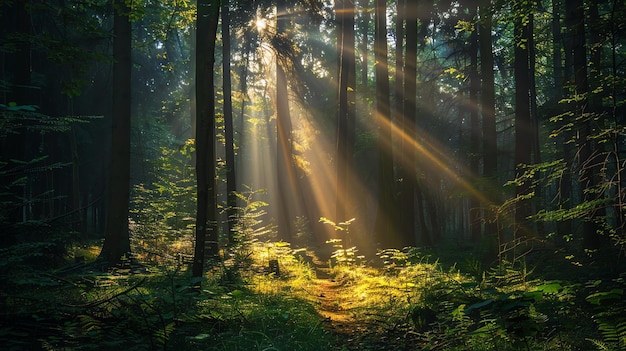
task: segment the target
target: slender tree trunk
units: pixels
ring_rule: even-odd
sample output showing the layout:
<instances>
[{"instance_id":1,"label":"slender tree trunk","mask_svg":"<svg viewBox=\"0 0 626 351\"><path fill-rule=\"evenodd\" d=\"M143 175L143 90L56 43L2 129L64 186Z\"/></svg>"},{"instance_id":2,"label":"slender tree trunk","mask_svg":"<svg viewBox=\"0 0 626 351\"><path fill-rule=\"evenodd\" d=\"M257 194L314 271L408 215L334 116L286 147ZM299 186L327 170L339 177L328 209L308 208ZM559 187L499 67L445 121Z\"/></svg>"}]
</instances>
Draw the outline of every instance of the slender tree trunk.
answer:
<instances>
[{"instance_id":1,"label":"slender tree trunk","mask_svg":"<svg viewBox=\"0 0 626 351\"><path fill-rule=\"evenodd\" d=\"M591 150L587 168L590 168L586 173L588 177L589 185L586 194L591 201L600 200L605 196L604 191L600 189L602 184L608 181L602 176L607 173L603 169L606 165L604 158L606 157L604 146L605 144L594 139L592 134L597 134L592 122L594 118L602 118L603 114L602 97L601 92L603 84L602 81L602 38L603 34L600 30L600 19L598 5L596 1L591 1L588 6L588 26L590 34L589 78L588 97L588 105L585 110L591 113L591 117L586 122L590 134L588 138L588 146ZM606 208L603 205L594 207L592 216L593 225L589 228L592 232L587 234L589 237L585 239L590 248L598 248L601 244L601 237L598 233L602 226L601 223L605 221L606 213Z\"/></svg>"},{"instance_id":2,"label":"slender tree trunk","mask_svg":"<svg viewBox=\"0 0 626 351\"><path fill-rule=\"evenodd\" d=\"M589 85L587 71L586 45L585 34L585 18L583 5L583 1L571 0L566 0L566 21L569 25L570 34L573 39L573 44L571 53L576 95L581 97L581 100L577 100L574 107L575 111L575 118L580 118L578 124L578 160L580 179L582 187L584 201L592 201L595 195L594 190L594 180L593 167L591 166L593 150L591 137L591 126L589 118L583 118L588 102ZM583 244L585 248L596 248L599 246L598 227L595 221L595 208L590 210L590 214L583 219Z\"/></svg>"},{"instance_id":3,"label":"slender tree trunk","mask_svg":"<svg viewBox=\"0 0 626 351\"><path fill-rule=\"evenodd\" d=\"M529 78L530 90L529 92L532 139L532 163L539 164L542 162L541 152L540 129L540 123L537 102L536 71L536 49L533 32L534 30L534 10L529 16L529 23L530 33L528 37L529 67ZM534 190L535 194L532 204L534 206L531 212L535 213L538 207L543 207L544 190L543 181L537 173L534 178L539 184ZM543 233L544 229L544 223L539 220L536 224L536 233Z\"/></svg>"},{"instance_id":4,"label":"slender tree trunk","mask_svg":"<svg viewBox=\"0 0 626 351\"><path fill-rule=\"evenodd\" d=\"M222 31L223 53L222 57L223 69L223 88L224 104L223 108L224 118L226 176L227 206L227 224L226 229L229 244L234 244L234 226L237 219L236 171L234 141L233 118L232 100L231 69L230 53L231 49L230 24L230 9L228 0L223 0L222 9L222 20L221 25Z\"/></svg>"},{"instance_id":5,"label":"slender tree trunk","mask_svg":"<svg viewBox=\"0 0 626 351\"><path fill-rule=\"evenodd\" d=\"M353 194L350 186L351 182L349 178L352 167L352 160L355 108L355 87L356 67L354 50L355 46L354 23L354 3L350 0L342 0L337 17L342 23L341 27L339 51L340 66L339 83L339 112L337 128L337 200L336 223L342 222L351 219L352 206L349 200Z\"/></svg>"},{"instance_id":6,"label":"slender tree trunk","mask_svg":"<svg viewBox=\"0 0 626 351\"><path fill-rule=\"evenodd\" d=\"M241 174L246 172L244 168L245 162L242 160L246 160L248 152L246 151L247 147L245 144L247 134L245 126L246 125L245 120L246 107L248 102L247 88L248 66L249 65L252 42L251 36L249 31L245 31L243 38L243 63L241 66L239 75L241 98L241 107L239 113L238 130L239 128L239 144L240 146L238 159L240 163L240 167L237 167L237 163L235 168L243 171L237 172L237 184L243 186L245 177Z\"/></svg>"},{"instance_id":7,"label":"slender tree trunk","mask_svg":"<svg viewBox=\"0 0 626 351\"><path fill-rule=\"evenodd\" d=\"M393 82L392 102L390 108L390 120L393 125L397 125L401 131L404 127L405 120L404 113L404 48L405 28L404 28L406 9L405 0L396 0L396 7L395 36L396 41L395 46L395 72ZM394 166L396 164L394 178L394 204L403 204L407 199L408 195L405 191L405 186L404 181L408 174L406 163L407 161L404 153L405 141L400 138L392 138L392 161ZM389 246L400 247L404 246L404 238L409 235L403 226L409 209L406 208L402 211L390 210L390 221L395 225L394 235L389 239L393 239Z\"/></svg>"},{"instance_id":8,"label":"slender tree trunk","mask_svg":"<svg viewBox=\"0 0 626 351\"><path fill-rule=\"evenodd\" d=\"M297 197L297 183L295 171L293 163L293 154L292 125L289 104L287 76L279 56L276 59L276 94L275 98L276 112L277 138L276 156L277 164L278 206L277 218L278 226L278 239L290 242L294 236L292 222L295 218L295 214L299 205ZM285 0L277 0L276 4L277 8L277 15L276 36L287 36L286 32L289 21L287 13L287 5ZM277 56L281 54L277 50Z\"/></svg>"},{"instance_id":9,"label":"slender tree trunk","mask_svg":"<svg viewBox=\"0 0 626 351\"><path fill-rule=\"evenodd\" d=\"M197 110L196 87L196 83L195 79L192 79L190 85L190 112L190 116L191 138L195 140L196 138L197 124ZM193 25L190 29L190 69L193 75L197 70L197 66L196 62L197 56L196 48L197 38L197 30ZM192 162L196 162L195 158L197 154L193 153L192 156Z\"/></svg>"},{"instance_id":10,"label":"slender tree trunk","mask_svg":"<svg viewBox=\"0 0 626 351\"><path fill-rule=\"evenodd\" d=\"M417 151L415 145L411 142L418 138L416 129L417 115L417 61L418 39L418 6L416 1L405 1L406 35L406 50L404 64L404 82L402 128L408 139L402 139L401 153L403 161L399 168L402 172L400 176L402 185L400 202L402 207L400 224L402 229L402 239L403 246L413 246L417 245L415 228L416 224L416 190L417 172L416 168L417 160ZM421 214L423 211L425 202L419 204Z\"/></svg>"},{"instance_id":11,"label":"slender tree trunk","mask_svg":"<svg viewBox=\"0 0 626 351\"><path fill-rule=\"evenodd\" d=\"M196 138L196 167L197 189L197 211L194 256L192 268L192 277L200 277L204 274L205 257L217 257L219 252L218 244L216 174L215 162L216 158L215 131L215 92L214 83L215 43L219 18L220 0L199 0L197 7L196 63L197 67L195 78L196 82L197 125Z\"/></svg>"},{"instance_id":12,"label":"slender tree trunk","mask_svg":"<svg viewBox=\"0 0 626 351\"><path fill-rule=\"evenodd\" d=\"M128 221L130 180L131 90L131 24L129 19L130 9L124 1L114 1L114 32L113 53L114 57L113 72L113 106L112 129L112 143L108 199L108 205L105 240L100 256L106 260L109 265L117 265L123 256L131 251L130 245Z\"/></svg>"},{"instance_id":13,"label":"slender tree trunk","mask_svg":"<svg viewBox=\"0 0 626 351\"><path fill-rule=\"evenodd\" d=\"M378 138L377 142L378 156L378 207L376 217L375 230L376 240L384 246L391 241L394 232L390 215L393 211L393 167L392 160L390 106L387 48L386 11L386 0L375 0L375 27L374 50L376 63L375 67L376 85L376 109L375 116L378 127Z\"/></svg>"},{"instance_id":14,"label":"slender tree trunk","mask_svg":"<svg viewBox=\"0 0 626 351\"><path fill-rule=\"evenodd\" d=\"M480 82L478 74L478 30L473 30L469 37L470 42L469 49L470 60L469 75L470 85L469 89L470 127L469 167L472 178L479 176L479 161L481 132L480 128L478 95L480 91ZM472 242L477 242L482 238L481 227L481 211L479 198L474 194L470 194L469 200L470 234ZM475 20L477 13L477 7L474 1L469 1L470 14L470 21Z\"/></svg>"},{"instance_id":15,"label":"slender tree trunk","mask_svg":"<svg viewBox=\"0 0 626 351\"><path fill-rule=\"evenodd\" d=\"M483 203L485 220L485 234L489 236L496 235L497 232L494 220L494 215L491 209L494 204L499 202L498 189L499 189L497 176L498 170L498 154L496 120L495 111L495 92L494 73L493 68L494 64L491 33L492 27L491 0L479 0L480 13L479 32L479 47L481 62L481 75L482 79L481 90L481 98L483 154L483 175L486 181L486 187L482 190L486 197L487 203Z\"/></svg>"},{"instance_id":16,"label":"slender tree trunk","mask_svg":"<svg viewBox=\"0 0 626 351\"><path fill-rule=\"evenodd\" d=\"M554 82L554 86L552 98L554 107L555 115L561 113L560 101L562 100L564 91L565 71L563 65L563 37L561 31L562 2L557 0L552 0L552 41ZM565 130L560 134L567 134L559 136L561 142L566 171L562 175L558 189L558 208L568 210L571 205L571 174L569 170L571 169L571 143L566 142L569 138L569 134ZM557 222L557 233L562 237L572 233L572 224L571 220L565 220Z\"/></svg>"},{"instance_id":17,"label":"slender tree trunk","mask_svg":"<svg viewBox=\"0 0 626 351\"><path fill-rule=\"evenodd\" d=\"M515 17L515 35L514 64L515 86L515 157L516 177L521 176L525 169L532 161L532 124L530 113L530 100L529 59L528 40L531 34L531 29L529 25L529 17L531 12L529 3L519 0L514 3ZM525 181L516 187L516 196L519 200L515 209L515 228L516 238L523 238L531 235L528 218L531 213L530 200L521 198L530 192L529 181Z\"/></svg>"}]
</instances>

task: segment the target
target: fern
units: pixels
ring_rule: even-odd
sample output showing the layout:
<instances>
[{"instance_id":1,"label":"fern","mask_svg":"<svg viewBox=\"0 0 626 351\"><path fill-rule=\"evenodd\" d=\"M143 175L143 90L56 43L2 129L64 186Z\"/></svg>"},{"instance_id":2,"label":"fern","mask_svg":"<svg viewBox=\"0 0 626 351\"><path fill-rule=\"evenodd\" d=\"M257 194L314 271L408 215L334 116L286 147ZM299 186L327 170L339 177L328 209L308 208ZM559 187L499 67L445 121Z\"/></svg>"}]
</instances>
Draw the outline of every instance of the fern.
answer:
<instances>
[{"instance_id":1,"label":"fern","mask_svg":"<svg viewBox=\"0 0 626 351\"><path fill-rule=\"evenodd\" d=\"M602 341L594 339L586 339L589 341L595 346L597 350L602 351L612 351L612 350L607 344Z\"/></svg>"},{"instance_id":2,"label":"fern","mask_svg":"<svg viewBox=\"0 0 626 351\"><path fill-rule=\"evenodd\" d=\"M617 346L617 350L624 350L626 347L626 318L620 318L615 322L608 320L598 322L598 329L601 333L605 342L608 344Z\"/></svg>"}]
</instances>

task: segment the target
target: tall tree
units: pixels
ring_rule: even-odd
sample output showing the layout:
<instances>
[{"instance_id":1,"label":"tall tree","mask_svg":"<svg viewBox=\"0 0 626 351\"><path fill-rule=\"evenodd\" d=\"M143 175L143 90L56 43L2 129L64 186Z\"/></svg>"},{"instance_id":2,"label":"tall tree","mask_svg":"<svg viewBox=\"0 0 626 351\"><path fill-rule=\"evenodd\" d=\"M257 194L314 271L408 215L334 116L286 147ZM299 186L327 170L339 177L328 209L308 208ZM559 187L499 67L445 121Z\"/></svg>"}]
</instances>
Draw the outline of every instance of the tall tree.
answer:
<instances>
[{"instance_id":1,"label":"tall tree","mask_svg":"<svg viewBox=\"0 0 626 351\"><path fill-rule=\"evenodd\" d=\"M478 73L478 31L476 27L470 32L469 43L469 54L470 58L469 75L469 103L470 125L469 165L469 167L472 177L478 176L479 172L479 166L480 140L481 136L479 114L479 104L478 104L480 85L480 79ZM477 242L482 237L481 228L481 214L479 198L474 194L470 194L469 200L470 234L472 241ZM468 1L469 13L469 20L473 23L477 17L477 1Z\"/></svg>"},{"instance_id":2,"label":"tall tree","mask_svg":"<svg viewBox=\"0 0 626 351\"><path fill-rule=\"evenodd\" d=\"M495 92L494 61L491 30L492 32L492 23L491 0L479 0L480 21L478 21L480 66L481 82L480 102L482 119L482 136L483 176L485 179L485 187L483 191L486 201L483 205L485 220L485 234L489 236L497 234L495 223L490 210L493 204L498 202L496 180L498 168L498 151L495 106Z\"/></svg>"},{"instance_id":3,"label":"tall tree","mask_svg":"<svg viewBox=\"0 0 626 351\"><path fill-rule=\"evenodd\" d=\"M353 141L354 135L355 101L356 67L355 56L355 35L354 22L355 6L353 0L340 0L338 9L337 18L341 25L339 52L340 68L338 88L339 110L337 128L337 202L336 221L337 223L349 220L351 216L349 212L351 208L349 200L352 196L352 192L350 188L349 172L353 169L352 164Z\"/></svg>"},{"instance_id":4,"label":"tall tree","mask_svg":"<svg viewBox=\"0 0 626 351\"><path fill-rule=\"evenodd\" d=\"M234 140L232 99L231 72L231 63L230 59L231 51L230 20L230 11L229 0L223 0L221 17L222 15L222 20L221 24L222 32L223 53L222 57L223 71L223 88L224 104L223 108L224 118L225 150L226 172L227 210L227 223L226 230L228 234L229 243L232 243L234 239L233 227L237 218L236 172Z\"/></svg>"},{"instance_id":5,"label":"tall tree","mask_svg":"<svg viewBox=\"0 0 626 351\"><path fill-rule=\"evenodd\" d=\"M574 78L574 93L576 97L574 107L574 116L578 130L578 165L584 201L594 201L595 193L595 181L594 168L591 164L593 151L591 136L591 122L585 111L589 102L589 84L587 72L586 42L585 35L585 18L583 2L574 0L566 0L565 4L566 10L566 21L572 38L571 56L572 67ZM595 218L595 208L583 219L583 240L586 248L597 248L599 244L598 228Z\"/></svg>"},{"instance_id":6,"label":"tall tree","mask_svg":"<svg viewBox=\"0 0 626 351\"><path fill-rule=\"evenodd\" d=\"M131 250L130 246L128 220L129 206L130 172L131 98L131 23L129 18L131 10L126 1L115 1L114 5L113 72L113 102L111 160L109 173L108 204L105 241L100 256L106 260L110 266L120 262L121 258Z\"/></svg>"},{"instance_id":7,"label":"tall tree","mask_svg":"<svg viewBox=\"0 0 626 351\"><path fill-rule=\"evenodd\" d=\"M403 208L400 217L400 224L403 246L413 246L417 245L415 231L416 218L415 214L416 178L416 166L417 154L416 149L411 140L418 137L416 132L417 104L417 60L418 38L418 6L417 1L404 1L404 9L406 25L406 49L404 61L403 108L401 119L401 126L406 139L402 137L400 150L401 160L398 178L401 179L400 202Z\"/></svg>"},{"instance_id":8,"label":"tall tree","mask_svg":"<svg viewBox=\"0 0 626 351\"><path fill-rule=\"evenodd\" d=\"M514 68L515 90L515 148L514 159L517 177L521 176L525 169L532 161L532 146L533 134L531 126L530 101L530 84L529 51L529 39L532 32L529 25L532 14L529 1L517 0L513 3L515 19L514 24ZM525 181L516 186L516 196L518 200L515 210L515 229L517 237L526 237L531 234L528 227L531 210L530 201L524 197L530 193L529 182Z\"/></svg>"},{"instance_id":9,"label":"tall tree","mask_svg":"<svg viewBox=\"0 0 626 351\"><path fill-rule=\"evenodd\" d=\"M295 200L296 196L295 171L293 165L293 152L292 127L289 102L287 78L284 65L287 59L285 57L281 58L281 45L288 43L286 30L289 22L285 0L276 0L276 28L275 47L277 51L276 66L276 88L275 95L277 138L276 156L277 166L278 204L278 231L279 239L290 242L293 236L291 221L294 217L294 208L297 204Z\"/></svg>"},{"instance_id":10,"label":"tall tree","mask_svg":"<svg viewBox=\"0 0 626 351\"><path fill-rule=\"evenodd\" d=\"M375 117L378 128L377 146L378 156L378 187L377 191L378 203L375 226L375 232L376 240L384 246L394 242L393 238L394 232L390 215L393 211L393 187L394 189L391 138L390 102L389 91L387 30L386 23L386 0L375 0L375 29L374 42L376 87L375 85L376 107Z\"/></svg>"},{"instance_id":11,"label":"tall tree","mask_svg":"<svg viewBox=\"0 0 626 351\"><path fill-rule=\"evenodd\" d=\"M217 222L217 191L215 162L216 158L215 131L215 92L214 83L215 43L219 18L220 0L198 0L196 26L197 30L196 43L196 63L197 67L195 76L197 121L196 142L197 211L194 256L191 274L195 277L201 277L204 271L205 255L215 257L219 254Z\"/></svg>"},{"instance_id":12,"label":"tall tree","mask_svg":"<svg viewBox=\"0 0 626 351\"><path fill-rule=\"evenodd\" d=\"M563 13L563 2L555 0L552 3L552 20L551 24L552 40L552 54L554 87L551 92L552 104L557 115L563 112L559 107L564 95L564 83L566 79L566 71L563 65L563 52L569 50L563 50L564 47L570 47L571 40L567 40L567 45L564 45L564 40L561 30L561 17ZM561 145L561 150L566 170L561 177L558 195L558 205L560 209L568 210L571 206L572 193L571 168L572 143L569 142L569 130L562 130L559 139L562 140ZM572 222L570 218L562 221L557 222L557 232L561 238L572 233ZM572 59L566 53L565 57L568 62Z\"/></svg>"}]
</instances>

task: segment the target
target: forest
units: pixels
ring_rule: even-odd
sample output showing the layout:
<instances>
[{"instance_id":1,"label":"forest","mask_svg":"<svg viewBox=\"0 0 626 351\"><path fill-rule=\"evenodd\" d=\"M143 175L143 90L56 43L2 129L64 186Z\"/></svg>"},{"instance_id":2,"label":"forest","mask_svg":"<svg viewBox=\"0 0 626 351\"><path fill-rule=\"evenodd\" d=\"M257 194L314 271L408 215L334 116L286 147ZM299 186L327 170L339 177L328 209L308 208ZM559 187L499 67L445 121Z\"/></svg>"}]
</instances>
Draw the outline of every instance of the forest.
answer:
<instances>
[{"instance_id":1,"label":"forest","mask_svg":"<svg viewBox=\"0 0 626 351\"><path fill-rule=\"evenodd\" d=\"M497 350L626 350L626 145L626 5L623 0L1 0L0 5L0 349L5 350Z\"/></svg>"}]
</instances>

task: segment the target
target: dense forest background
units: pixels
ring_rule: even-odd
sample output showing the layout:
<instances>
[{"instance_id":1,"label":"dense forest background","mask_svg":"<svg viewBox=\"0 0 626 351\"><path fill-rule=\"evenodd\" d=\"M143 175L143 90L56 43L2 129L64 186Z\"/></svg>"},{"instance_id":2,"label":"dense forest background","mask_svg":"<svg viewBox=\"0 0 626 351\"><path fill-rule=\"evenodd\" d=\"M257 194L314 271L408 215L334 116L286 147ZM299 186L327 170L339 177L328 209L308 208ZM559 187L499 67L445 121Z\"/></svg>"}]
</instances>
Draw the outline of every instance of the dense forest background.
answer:
<instances>
[{"instance_id":1,"label":"dense forest background","mask_svg":"<svg viewBox=\"0 0 626 351\"><path fill-rule=\"evenodd\" d=\"M284 286L324 286L302 270L322 271L353 286L374 277L393 277L408 292L399 311L371 303L390 313L377 333L401 333L407 349L626 349L626 320L624 316L625 192L623 188L626 108L626 7L622 1L377 0L221 1L2 0L0 6L0 266L2 310L0 338L10 348L72 349L118 347L136 341L136 349L166 349L187 344L199 349L237 349L215 336L255 323L244 301L260 293L248 288L260 275L282 280ZM321 349L319 343L277 346L278 338L253 349ZM583 321L585 332L566 341L562 333ZM120 320L135 321L145 329L119 328ZM354 349L374 347L365 335ZM290 280L303 274L313 280L300 284ZM328 340L327 331L304 339ZM364 336L364 328L351 327L346 331ZM416 267L429 267L426 281ZM205 302L218 301L207 313Z\"/></svg>"}]
</instances>

